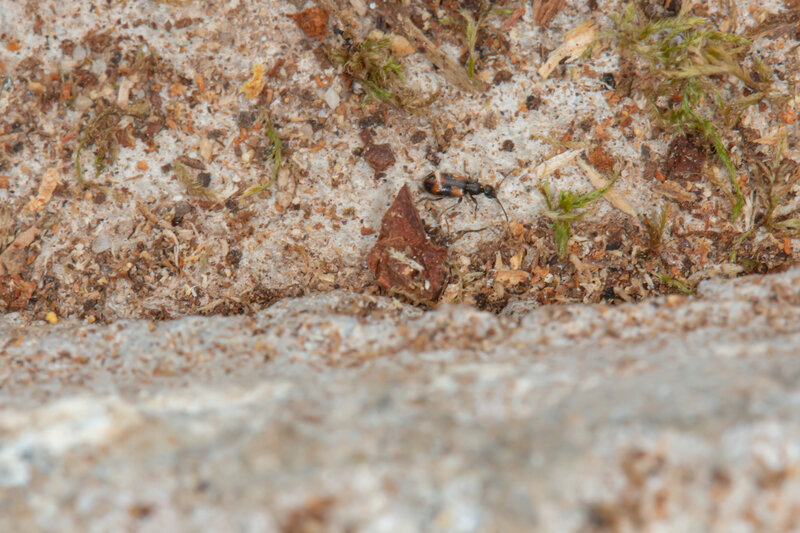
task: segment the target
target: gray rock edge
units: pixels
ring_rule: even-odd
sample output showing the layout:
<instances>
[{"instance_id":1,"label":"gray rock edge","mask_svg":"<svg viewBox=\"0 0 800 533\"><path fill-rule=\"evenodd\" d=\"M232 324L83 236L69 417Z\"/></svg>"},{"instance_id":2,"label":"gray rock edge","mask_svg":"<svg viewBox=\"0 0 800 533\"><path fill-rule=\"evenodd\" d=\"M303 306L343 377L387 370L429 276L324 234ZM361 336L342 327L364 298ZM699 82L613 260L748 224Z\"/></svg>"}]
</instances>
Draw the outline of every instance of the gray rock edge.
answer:
<instances>
[{"instance_id":1,"label":"gray rock edge","mask_svg":"<svg viewBox=\"0 0 800 533\"><path fill-rule=\"evenodd\" d=\"M126 321L107 325L27 324L15 314L0 318L0 528L4 531L555 531L793 531L800 515L800 268L782 273L701 284L697 298L672 296L617 306L571 306L528 309L518 304L499 317L467 307L445 306L427 313L389 299L336 292L284 301L253 316L189 318L166 322Z\"/></svg>"}]
</instances>

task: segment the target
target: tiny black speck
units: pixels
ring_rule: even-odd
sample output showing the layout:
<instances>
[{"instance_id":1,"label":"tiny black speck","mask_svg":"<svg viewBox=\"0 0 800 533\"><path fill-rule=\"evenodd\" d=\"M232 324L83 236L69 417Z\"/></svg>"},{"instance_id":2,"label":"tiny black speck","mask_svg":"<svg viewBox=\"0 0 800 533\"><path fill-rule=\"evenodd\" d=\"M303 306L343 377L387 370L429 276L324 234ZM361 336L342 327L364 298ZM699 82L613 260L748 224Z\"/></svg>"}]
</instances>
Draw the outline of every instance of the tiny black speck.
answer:
<instances>
[{"instance_id":1,"label":"tiny black speck","mask_svg":"<svg viewBox=\"0 0 800 533\"><path fill-rule=\"evenodd\" d=\"M616 81L613 73L608 72L601 74L601 81L611 89L616 89Z\"/></svg>"},{"instance_id":2,"label":"tiny black speck","mask_svg":"<svg viewBox=\"0 0 800 533\"><path fill-rule=\"evenodd\" d=\"M211 180L211 174L208 172L200 172L197 178L198 184L205 188L208 188L210 184Z\"/></svg>"},{"instance_id":3,"label":"tiny black speck","mask_svg":"<svg viewBox=\"0 0 800 533\"><path fill-rule=\"evenodd\" d=\"M530 94L526 99L525 107L529 111L538 109L542 103L542 98L535 94Z\"/></svg>"},{"instance_id":4,"label":"tiny black speck","mask_svg":"<svg viewBox=\"0 0 800 533\"><path fill-rule=\"evenodd\" d=\"M604 290L602 294L603 299L610 301L614 301L616 297L613 287L614 286L607 286Z\"/></svg>"}]
</instances>

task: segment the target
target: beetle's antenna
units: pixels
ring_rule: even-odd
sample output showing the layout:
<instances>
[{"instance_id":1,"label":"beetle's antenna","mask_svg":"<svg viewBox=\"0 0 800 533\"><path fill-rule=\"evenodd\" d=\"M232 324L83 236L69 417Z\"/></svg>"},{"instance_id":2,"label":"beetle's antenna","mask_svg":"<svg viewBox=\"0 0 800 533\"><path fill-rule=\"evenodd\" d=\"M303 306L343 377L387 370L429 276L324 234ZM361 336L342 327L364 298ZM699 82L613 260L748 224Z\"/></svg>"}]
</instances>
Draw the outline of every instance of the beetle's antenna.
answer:
<instances>
[{"instance_id":1,"label":"beetle's antenna","mask_svg":"<svg viewBox=\"0 0 800 533\"><path fill-rule=\"evenodd\" d=\"M503 179L497 184L495 188L497 189L501 188L500 187L507 178L509 177L510 173L511 172L506 172L500 171L500 172L503 177Z\"/></svg>"},{"instance_id":2,"label":"beetle's antenna","mask_svg":"<svg viewBox=\"0 0 800 533\"><path fill-rule=\"evenodd\" d=\"M496 195L493 197L500 207L504 214L509 232L510 228L509 218L505 209L502 203ZM504 172L500 171L501 175L503 175L503 179L498 183L495 189L498 190L503 183L509 176L511 172Z\"/></svg>"},{"instance_id":3,"label":"beetle's antenna","mask_svg":"<svg viewBox=\"0 0 800 533\"><path fill-rule=\"evenodd\" d=\"M505 209L501 201L495 196L494 198L495 200L501 208L504 214L507 224L510 230L509 218Z\"/></svg>"}]
</instances>

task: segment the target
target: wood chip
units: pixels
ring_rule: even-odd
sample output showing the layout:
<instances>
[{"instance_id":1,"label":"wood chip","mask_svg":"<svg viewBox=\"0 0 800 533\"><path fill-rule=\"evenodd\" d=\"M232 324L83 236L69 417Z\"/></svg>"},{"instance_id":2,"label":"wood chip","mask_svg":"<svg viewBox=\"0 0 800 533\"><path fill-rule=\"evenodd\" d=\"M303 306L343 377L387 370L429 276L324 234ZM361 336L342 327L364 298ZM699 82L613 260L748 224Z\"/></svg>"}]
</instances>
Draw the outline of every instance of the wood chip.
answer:
<instances>
[{"instance_id":1,"label":"wood chip","mask_svg":"<svg viewBox=\"0 0 800 533\"><path fill-rule=\"evenodd\" d=\"M56 187L62 178L55 167L48 170L44 175L40 184L37 196L31 200L25 209L32 211L36 211L40 209L49 202Z\"/></svg>"},{"instance_id":2,"label":"wood chip","mask_svg":"<svg viewBox=\"0 0 800 533\"><path fill-rule=\"evenodd\" d=\"M540 76L546 79L559 64L565 59L573 60L579 57L594 40L597 34L597 25L591 20L587 20L566 34L563 44L551 53L547 60L538 70Z\"/></svg>"},{"instance_id":3,"label":"wood chip","mask_svg":"<svg viewBox=\"0 0 800 533\"><path fill-rule=\"evenodd\" d=\"M541 163L534 168L532 172L535 178L542 179L544 178L556 170L561 168L572 162L581 152L581 150L573 149L561 153Z\"/></svg>"},{"instance_id":4,"label":"wood chip","mask_svg":"<svg viewBox=\"0 0 800 533\"><path fill-rule=\"evenodd\" d=\"M565 6L565 0L532 0L532 14L535 22L538 26L547 27L556 14Z\"/></svg>"},{"instance_id":5,"label":"wood chip","mask_svg":"<svg viewBox=\"0 0 800 533\"><path fill-rule=\"evenodd\" d=\"M119 86L117 97L117 105L122 108L124 108L128 106L130 102L130 91L134 86L134 82L128 78L124 78L121 82Z\"/></svg>"},{"instance_id":6,"label":"wood chip","mask_svg":"<svg viewBox=\"0 0 800 533\"><path fill-rule=\"evenodd\" d=\"M504 33L508 32L521 17L525 11L525 3L520 1L520 4L514 11L502 24L500 28L500 32Z\"/></svg>"},{"instance_id":7,"label":"wood chip","mask_svg":"<svg viewBox=\"0 0 800 533\"><path fill-rule=\"evenodd\" d=\"M350 4L355 10L359 16L363 17L367 15L368 11L366 3L362 0L350 0Z\"/></svg>"},{"instance_id":8,"label":"wood chip","mask_svg":"<svg viewBox=\"0 0 800 533\"><path fill-rule=\"evenodd\" d=\"M668 180L663 183L655 183L653 189L659 194L663 196L677 201L683 203L696 201L696 197L684 189L681 185L674 181Z\"/></svg>"},{"instance_id":9,"label":"wood chip","mask_svg":"<svg viewBox=\"0 0 800 533\"><path fill-rule=\"evenodd\" d=\"M531 274L522 270L517 270L505 269L496 271L495 278L495 282L500 283L507 287L513 287L527 282L531 279Z\"/></svg>"}]
</instances>

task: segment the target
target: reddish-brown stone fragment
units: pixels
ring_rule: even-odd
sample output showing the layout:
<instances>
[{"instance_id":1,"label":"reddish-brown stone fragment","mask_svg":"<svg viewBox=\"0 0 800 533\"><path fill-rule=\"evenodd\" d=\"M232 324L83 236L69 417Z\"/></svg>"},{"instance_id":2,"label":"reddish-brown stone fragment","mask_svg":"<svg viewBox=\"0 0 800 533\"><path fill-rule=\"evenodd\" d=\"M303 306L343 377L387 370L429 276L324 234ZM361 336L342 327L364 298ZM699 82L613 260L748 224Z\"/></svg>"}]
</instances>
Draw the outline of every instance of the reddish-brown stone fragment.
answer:
<instances>
[{"instance_id":1,"label":"reddish-brown stone fragment","mask_svg":"<svg viewBox=\"0 0 800 533\"><path fill-rule=\"evenodd\" d=\"M31 281L26 281L17 276L12 276L4 275L0 277L0 311L7 312L11 312L20 311L24 309L33 294L36 287L36 283Z\"/></svg>"},{"instance_id":2,"label":"reddish-brown stone fragment","mask_svg":"<svg viewBox=\"0 0 800 533\"><path fill-rule=\"evenodd\" d=\"M373 169L378 173L380 173L395 163L396 159L390 145L386 143L384 144L369 144L364 153L364 158Z\"/></svg>"},{"instance_id":3,"label":"reddish-brown stone fragment","mask_svg":"<svg viewBox=\"0 0 800 533\"><path fill-rule=\"evenodd\" d=\"M702 175L702 171L708 156L706 151L700 143L703 142L697 137L690 137L679 135L670 144L664 165L663 173L669 178L681 178L690 181L698 181Z\"/></svg>"},{"instance_id":4,"label":"reddish-brown stone fragment","mask_svg":"<svg viewBox=\"0 0 800 533\"><path fill-rule=\"evenodd\" d=\"M379 239L368 255L367 264L375 276L379 286L390 292L402 295L417 303L432 303L436 301L445 283L447 270L446 265L447 249L433 244L428 238L418 212L413 203L407 183L400 191L392 205L383 216Z\"/></svg>"},{"instance_id":5,"label":"reddish-brown stone fragment","mask_svg":"<svg viewBox=\"0 0 800 533\"><path fill-rule=\"evenodd\" d=\"M588 155L589 163L596 169L602 171L609 171L613 170L615 164L614 160L602 146L596 146Z\"/></svg>"},{"instance_id":6,"label":"reddish-brown stone fragment","mask_svg":"<svg viewBox=\"0 0 800 533\"><path fill-rule=\"evenodd\" d=\"M328 11L324 9L316 7L312 7L307 10L288 16L293 19L308 37L316 38L321 40L325 37L327 30L327 23L329 15Z\"/></svg>"}]
</instances>

